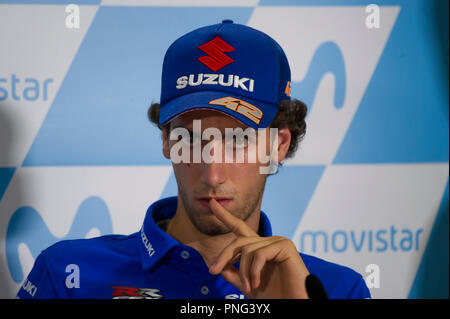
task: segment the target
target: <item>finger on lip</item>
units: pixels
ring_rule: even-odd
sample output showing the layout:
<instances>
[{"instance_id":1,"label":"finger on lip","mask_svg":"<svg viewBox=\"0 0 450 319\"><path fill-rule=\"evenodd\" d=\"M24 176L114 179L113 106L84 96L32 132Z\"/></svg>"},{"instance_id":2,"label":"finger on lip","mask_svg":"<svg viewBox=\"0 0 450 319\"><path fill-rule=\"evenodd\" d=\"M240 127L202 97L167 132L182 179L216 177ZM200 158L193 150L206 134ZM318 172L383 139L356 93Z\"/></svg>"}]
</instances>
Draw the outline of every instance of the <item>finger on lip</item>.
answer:
<instances>
[{"instance_id":1,"label":"finger on lip","mask_svg":"<svg viewBox=\"0 0 450 319\"><path fill-rule=\"evenodd\" d=\"M232 201L232 199L230 198L219 198L221 199L215 198L209 198L207 203L211 205L211 202L215 201L217 203L224 208L228 203Z\"/></svg>"},{"instance_id":2,"label":"finger on lip","mask_svg":"<svg viewBox=\"0 0 450 319\"><path fill-rule=\"evenodd\" d=\"M211 206L211 201L214 199L220 206L225 207L233 200L230 198L218 198L204 197L200 197L202 198L197 198L198 202L204 207L207 209L211 210L213 209Z\"/></svg>"},{"instance_id":3,"label":"finger on lip","mask_svg":"<svg viewBox=\"0 0 450 319\"><path fill-rule=\"evenodd\" d=\"M215 204L213 204L214 202L218 204L220 206L221 206L219 202L215 199L214 198L210 198L208 202L210 206L213 211L214 212L215 212L215 208L214 210L213 207Z\"/></svg>"},{"instance_id":4,"label":"finger on lip","mask_svg":"<svg viewBox=\"0 0 450 319\"><path fill-rule=\"evenodd\" d=\"M227 222L224 219L224 214L227 215L227 213L230 214L225 207L228 202L226 201L222 202L217 200L213 198L211 198L209 202L209 206L210 206L212 212L223 222L228 226L229 226Z\"/></svg>"},{"instance_id":5,"label":"finger on lip","mask_svg":"<svg viewBox=\"0 0 450 319\"><path fill-rule=\"evenodd\" d=\"M257 236L257 234L241 219L232 215L226 208L215 200L211 199L210 204L211 210L215 216L231 230L235 235L240 236L248 237L249 236ZM217 204L212 203L216 202Z\"/></svg>"}]
</instances>

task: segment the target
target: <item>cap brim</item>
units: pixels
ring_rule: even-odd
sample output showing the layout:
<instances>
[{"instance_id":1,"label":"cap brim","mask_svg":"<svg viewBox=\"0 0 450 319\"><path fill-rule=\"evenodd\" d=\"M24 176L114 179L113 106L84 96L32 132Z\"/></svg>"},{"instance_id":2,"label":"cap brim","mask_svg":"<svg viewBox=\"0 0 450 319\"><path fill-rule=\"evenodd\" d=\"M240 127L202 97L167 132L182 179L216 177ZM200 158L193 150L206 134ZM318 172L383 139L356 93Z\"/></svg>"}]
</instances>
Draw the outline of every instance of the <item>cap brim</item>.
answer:
<instances>
[{"instance_id":1,"label":"cap brim","mask_svg":"<svg viewBox=\"0 0 450 319\"><path fill-rule=\"evenodd\" d=\"M197 109L210 109L220 111L235 118L244 124L256 129L268 127L276 116L278 109L278 105L270 103L262 102L244 97L224 92L214 91L202 91L200 92L194 92L183 95L173 99L161 106L160 116L159 120L161 124L165 124L182 113ZM234 99L236 102L228 103ZM232 99L224 99L228 97Z\"/></svg>"}]
</instances>

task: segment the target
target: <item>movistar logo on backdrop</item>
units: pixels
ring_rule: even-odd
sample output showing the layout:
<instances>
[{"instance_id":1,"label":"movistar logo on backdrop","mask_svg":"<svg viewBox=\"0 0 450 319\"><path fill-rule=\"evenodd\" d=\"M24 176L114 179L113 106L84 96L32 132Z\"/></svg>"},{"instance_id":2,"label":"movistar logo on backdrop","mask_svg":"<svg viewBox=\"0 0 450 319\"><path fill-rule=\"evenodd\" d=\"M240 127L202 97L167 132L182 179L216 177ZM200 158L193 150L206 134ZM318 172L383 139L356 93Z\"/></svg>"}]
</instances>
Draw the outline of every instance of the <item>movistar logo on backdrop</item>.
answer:
<instances>
[{"instance_id":1,"label":"movistar logo on backdrop","mask_svg":"<svg viewBox=\"0 0 450 319\"><path fill-rule=\"evenodd\" d=\"M48 93L50 85L54 82L54 78L47 78L43 79L28 77L23 78L14 74L9 75L11 76L0 77L0 102L8 99L18 101L34 101L39 100L46 101L48 98Z\"/></svg>"},{"instance_id":2,"label":"movistar logo on backdrop","mask_svg":"<svg viewBox=\"0 0 450 319\"><path fill-rule=\"evenodd\" d=\"M88 198L82 202L77 211L68 234L62 238L55 237L50 231L40 214L33 208L28 206L17 209L12 216L8 226L6 237L6 254L9 270L13 279L17 283L22 282L24 277L19 257L19 245L24 244L26 245L35 259L45 249L51 245L61 240L84 238L88 234L91 229L96 228L103 235L112 233L112 224L110 214L105 202L99 197L94 196ZM34 291L30 285L29 288L30 294Z\"/></svg>"},{"instance_id":3,"label":"movistar logo on backdrop","mask_svg":"<svg viewBox=\"0 0 450 319\"><path fill-rule=\"evenodd\" d=\"M300 237L300 243L299 247L300 251L311 252L315 253L318 252L333 252L342 253L347 251L358 252L375 252L396 251L402 252L409 251L418 251L421 247L420 242L423 236L423 228L419 228L415 230L406 228L398 229L396 226L392 225L388 228L373 230L337 230L333 232L329 232L322 230L309 231L309 230L301 232Z\"/></svg>"}]
</instances>

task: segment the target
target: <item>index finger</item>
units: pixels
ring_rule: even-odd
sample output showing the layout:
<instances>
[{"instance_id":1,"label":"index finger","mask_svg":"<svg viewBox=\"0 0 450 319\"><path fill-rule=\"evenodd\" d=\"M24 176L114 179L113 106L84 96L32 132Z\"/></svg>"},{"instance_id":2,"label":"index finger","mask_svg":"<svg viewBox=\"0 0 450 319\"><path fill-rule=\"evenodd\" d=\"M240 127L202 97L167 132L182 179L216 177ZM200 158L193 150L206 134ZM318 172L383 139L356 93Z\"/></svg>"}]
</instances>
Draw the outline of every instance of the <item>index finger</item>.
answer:
<instances>
[{"instance_id":1,"label":"index finger","mask_svg":"<svg viewBox=\"0 0 450 319\"><path fill-rule=\"evenodd\" d=\"M252 229L242 220L234 216L229 212L221 205L214 199L210 199L210 206L212 211L217 218L235 234L238 236L242 236L246 237L251 236L258 236L256 232Z\"/></svg>"}]
</instances>

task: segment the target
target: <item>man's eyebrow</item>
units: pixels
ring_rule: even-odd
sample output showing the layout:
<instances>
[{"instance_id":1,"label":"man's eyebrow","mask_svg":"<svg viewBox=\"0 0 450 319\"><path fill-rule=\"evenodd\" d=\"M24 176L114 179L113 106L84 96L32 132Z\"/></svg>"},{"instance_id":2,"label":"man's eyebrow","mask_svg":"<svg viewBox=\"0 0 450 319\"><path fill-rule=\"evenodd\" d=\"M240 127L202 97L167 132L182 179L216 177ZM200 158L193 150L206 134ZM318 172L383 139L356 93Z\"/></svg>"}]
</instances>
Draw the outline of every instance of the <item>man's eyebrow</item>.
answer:
<instances>
[{"instance_id":1,"label":"man's eyebrow","mask_svg":"<svg viewBox=\"0 0 450 319\"><path fill-rule=\"evenodd\" d=\"M221 133L225 136L227 136L235 134L234 129L238 129L239 127L238 128L234 127L229 128L233 130L234 131L228 132L225 130L221 130L219 129ZM181 125L171 127L171 130L178 128L182 128L187 130L189 133L189 134L193 135L193 130L184 126L180 124ZM245 131L244 128L243 131Z\"/></svg>"},{"instance_id":2,"label":"man's eyebrow","mask_svg":"<svg viewBox=\"0 0 450 319\"><path fill-rule=\"evenodd\" d=\"M171 127L171 129L182 128L187 130L191 133L193 132L192 129L190 129L180 124L181 125Z\"/></svg>"},{"instance_id":3,"label":"man's eyebrow","mask_svg":"<svg viewBox=\"0 0 450 319\"><path fill-rule=\"evenodd\" d=\"M171 126L171 128L177 128L182 127L180 128L184 128L188 129L186 127L181 124L177 125Z\"/></svg>"},{"instance_id":4,"label":"man's eyebrow","mask_svg":"<svg viewBox=\"0 0 450 319\"><path fill-rule=\"evenodd\" d=\"M194 134L192 130L187 128L182 125L177 125L179 126L172 127L171 130L172 131L175 129L179 128L183 128L183 129L187 130L190 137L191 138L193 138Z\"/></svg>"}]
</instances>

